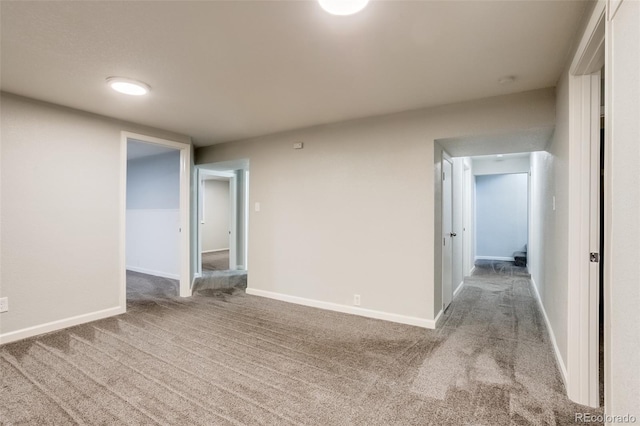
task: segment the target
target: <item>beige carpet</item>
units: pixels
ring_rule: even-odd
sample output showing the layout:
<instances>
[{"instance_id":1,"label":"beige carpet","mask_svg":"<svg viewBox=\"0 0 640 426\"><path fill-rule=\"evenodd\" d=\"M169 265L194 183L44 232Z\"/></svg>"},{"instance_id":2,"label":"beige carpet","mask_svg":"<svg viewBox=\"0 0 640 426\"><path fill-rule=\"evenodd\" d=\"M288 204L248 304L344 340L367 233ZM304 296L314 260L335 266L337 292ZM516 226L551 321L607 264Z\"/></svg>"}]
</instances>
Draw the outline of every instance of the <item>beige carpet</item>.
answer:
<instances>
[{"instance_id":1,"label":"beige carpet","mask_svg":"<svg viewBox=\"0 0 640 426\"><path fill-rule=\"evenodd\" d=\"M220 251L207 253L202 253L202 271L212 271L229 270L229 250Z\"/></svg>"},{"instance_id":2,"label":"beige carpet","mask_svg":"<svg viewBox=\"0 0 640 426\"><path fill-rule=\"evenodd\" d=\"M441 330L433 331L326 311L250 296L236 290L221 292L206 290L193 298L181 299L157 293L149 297L132 299L127 314L0 347L0 424L215 425L237 424L296 425L446 425L573 424L574 412L588 411L568 401L553 358L553 354L526 277L503 274L485 274L470 278L446 314Z\"/></svg>"}]
</instances>

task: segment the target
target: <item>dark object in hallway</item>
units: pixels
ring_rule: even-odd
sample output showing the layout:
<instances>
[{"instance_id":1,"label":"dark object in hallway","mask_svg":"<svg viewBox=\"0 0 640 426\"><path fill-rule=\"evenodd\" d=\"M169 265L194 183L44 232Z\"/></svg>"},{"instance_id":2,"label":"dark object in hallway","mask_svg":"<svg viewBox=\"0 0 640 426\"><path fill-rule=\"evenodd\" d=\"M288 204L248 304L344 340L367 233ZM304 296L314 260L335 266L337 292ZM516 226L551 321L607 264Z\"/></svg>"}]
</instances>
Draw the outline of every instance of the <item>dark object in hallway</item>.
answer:
<instances>
[{"instance_id":1,"label":"dark object in hallway","mask_svg":"<svg viewBox=\"0 0 640 426\"><path fill-rule=\"evenodd\" d=\"M229 270L230 266L229 259L229 250L219 251L206 253L202 253L202 271L216 271Z\"/></svg>"},{"instance_id":2,"label":"dark object in hallway","mask_svg":"<svg viewBox=\"0 0 640 426\"><path fill-rule=\"evenodd\" d=\"M515 266L524 267L528 266L527 265L527 253L525 252L514 252L513 256L514 258L514 262Z\"/></svg>"}]
</instances>

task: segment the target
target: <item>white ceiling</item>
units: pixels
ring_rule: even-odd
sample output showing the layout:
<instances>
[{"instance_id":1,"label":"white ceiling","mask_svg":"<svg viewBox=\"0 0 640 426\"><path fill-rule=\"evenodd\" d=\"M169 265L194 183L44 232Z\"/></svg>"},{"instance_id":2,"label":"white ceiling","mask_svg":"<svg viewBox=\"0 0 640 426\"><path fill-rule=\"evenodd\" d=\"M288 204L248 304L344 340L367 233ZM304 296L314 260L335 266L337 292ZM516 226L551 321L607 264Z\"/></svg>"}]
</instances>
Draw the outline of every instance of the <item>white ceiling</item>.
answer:
<instances>
[{"instance_id":1,"label":"white ceiling","mask_svg":"<svg viewBox=\"0 0 640 426\"><path fill-rule=\"evenodd\" d=\"M503 154L499 154L503 157L497 157L497 155L487 155L469 157L473 160L486 161L495 161L495 162L513 159L522 158L529 158L531 154L529 151L525 153Z\"/></svg>"},{"instance_id":2,"label":"white ceiling","mask_svg":"<svg viewBox=\"0 0 640 426\"><path fill-rule=\"evenodd\" d=\"M485 135L439 139L437 141L451 157L479 156L500 154L521 153L526 153L544 150L553 136L554 128L550 127L529 129L517 132L492 135Z\"/></svg>"},{"instance_id":3,"label":"white ceiling","mask_svg":"<svg viewBox=\"0 0 640 426\"><path fill-rule=\"evenodd\" d=\"M329 16L314 0L300 1L181 1L1 2L1 90L190 135L198 146L246 138L301 127L554 86L560 74L586 3L582 1L398 1L373 1L363 12L349 17ZM152 86L151 95L141 98L126 97L111 91L103 81L109 76L122 76L142 80ZM507 75L518 76L514 84L500 86L496 80Z\"/></svg>"}]
</instances>

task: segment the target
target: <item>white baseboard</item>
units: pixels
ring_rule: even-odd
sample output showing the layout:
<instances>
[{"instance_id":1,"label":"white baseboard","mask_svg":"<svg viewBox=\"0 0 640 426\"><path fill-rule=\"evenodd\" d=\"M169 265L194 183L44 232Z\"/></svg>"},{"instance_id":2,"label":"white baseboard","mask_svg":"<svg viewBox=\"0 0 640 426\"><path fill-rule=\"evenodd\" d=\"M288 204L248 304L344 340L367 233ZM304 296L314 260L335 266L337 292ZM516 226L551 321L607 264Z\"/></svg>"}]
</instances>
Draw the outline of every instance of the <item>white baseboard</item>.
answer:
<instances>
[{"instance_id":1,"label":"white baseboard","mask_svg":"<svg viewBox=\"0 0 640 426\"><path fill-rule=\"evenodd\" d=\"M203 250L201 253L203 254L217 252L225 251L229 251L231 249L227 248L223 248L221 249L207 250Z\"/></svg>"},{"instance_id":2,"label":"white baseboard","mask_svg":"<svg viewBox=\"0 0 640 426\"><path fill-rule=\"evenodd\" d=\"M568 389L568 372L561 355L558 347L554 332L541 299L540 295L538 291L537 286L532 276L531 281L533 286L536 298L539 306L543 314L548 332L552 343L557 364L558 364L565 387L565 389Z\"/></svg>"},{"instance_id":3,"label":"white baseboard","mask_svg":"<svg viewBox=\"0 0 640 426\"><path fill-rule=\"evenodd\" d=\"M464 285L464 281L465 280L461 281L457 288L455 290L453 294L453 298L455 298L462 289L463 285Z\"/></svg>"},{"instance_id":4,"label":"white baseboard","mask_svg":"<svg viewBox=\"0 0 640 426\"><path fill-rule=\"evenodd\" d=\"M437 328L444 312L444 310L440 310L438 314L436 316L434 320L435 326L434 328Z\"/></svg>"},{"instance_id":5,"label":"white baseboard","mask_svg":"<svg viewBox=\"0 0 640 426\"><path fill-rule=\"evenodd\" d=\"M488 260L507 261L515 261L514 257L509 257L489 256L475 256L475 260Z\"/></svg>"},{"instance_id":6,"label":"white baseboard","mask_svg":"<svg viewBox=\"0 0 640 426\"><path fill-rule=\"evenodd\" d=\"M144 268L136 267L126 266L126 269L130 271L146 274L161 277L178 280L180 280L180 275L178 274L173 274L160 271L152 270Z\"/></svg>"},{"instance_id":7,"label":"white baseboard","mask_svg":"<svg viewBox=\"0 0 640 426\"><path fill-rule=\"evenodd\" d=\"M197 279L202 277L202 274L200 273L194 273L193 279L191 281L191 288L192 290L194 286Z\"/></svg>"},{"instance_id":8,"label":"white baseboard","mask_svg":"<svg viewBox=\"0 0 640 426\"><path fill-rule=\"evenodd\" d=\"M115 307L112 308L59 320L6 333L0 335L0 344L4 344L43 334L63 329L85 323L125 313L126 307Z\"/></svg>"},{"instance_id":9,"label":"white baseboard","mask_svg":"<svg viewBox=\"0 0 640 426\"><path fill-rule=\"evenodd\" d=\"M435 329L437 319L433 320L390 313L334 303L315 300L262 290L251 288L246 288L246 294L253 295L273 299L296 304L355 315L415 326L431 329Z\"/></svg>"}]
</instances>

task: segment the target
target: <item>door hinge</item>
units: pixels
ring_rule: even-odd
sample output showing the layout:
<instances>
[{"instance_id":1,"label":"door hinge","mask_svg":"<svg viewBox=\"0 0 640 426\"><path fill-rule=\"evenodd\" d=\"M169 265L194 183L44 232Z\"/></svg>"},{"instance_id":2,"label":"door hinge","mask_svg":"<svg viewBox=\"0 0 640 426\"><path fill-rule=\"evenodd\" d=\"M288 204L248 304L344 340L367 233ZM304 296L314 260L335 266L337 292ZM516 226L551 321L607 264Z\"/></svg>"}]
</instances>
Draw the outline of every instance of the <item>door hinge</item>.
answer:
<instances>
[{"instance_id":1,"label":"door hinge","mask_svg":"<svg viewBox=\"0 0 640 426\"><path fill-rule=\"evenodd\" d=\"M445 181L446 179L446 175L444 171L442 174L442 181Z\"/></svg>"},{"instance_id":2,"label":"door hinge","mask_svg":"<svg viewBox=\"0 0 640 426\"><path fill-rule=\"evenodd\" d=\"M446 246L446 238L443 238L443 245Z\"/></svg>"},{"instance_id":3,"label":"door hinge","mask_svg":"<svg viewBox=\"0 0 640 426\"><path fill-rule=\"evenodd\" d=\"M590 262L596 263L600 262L600 254L595 252L591 252L590 255Z\"/></svg>"}]
</instances>

